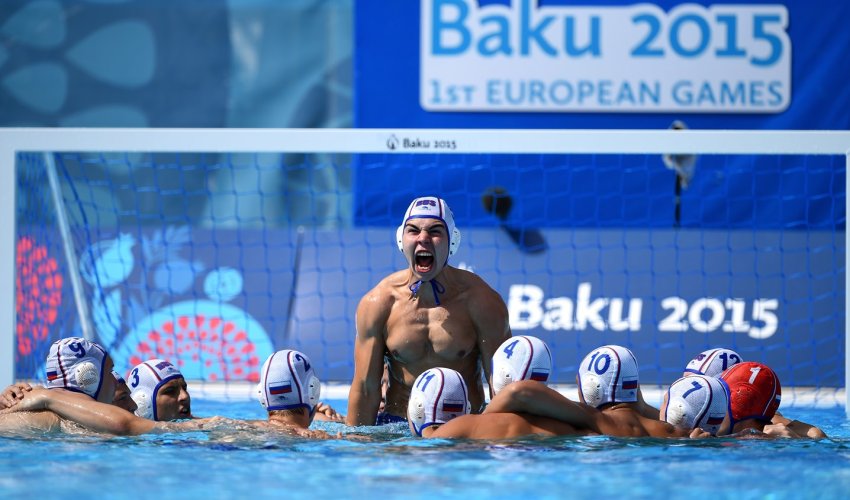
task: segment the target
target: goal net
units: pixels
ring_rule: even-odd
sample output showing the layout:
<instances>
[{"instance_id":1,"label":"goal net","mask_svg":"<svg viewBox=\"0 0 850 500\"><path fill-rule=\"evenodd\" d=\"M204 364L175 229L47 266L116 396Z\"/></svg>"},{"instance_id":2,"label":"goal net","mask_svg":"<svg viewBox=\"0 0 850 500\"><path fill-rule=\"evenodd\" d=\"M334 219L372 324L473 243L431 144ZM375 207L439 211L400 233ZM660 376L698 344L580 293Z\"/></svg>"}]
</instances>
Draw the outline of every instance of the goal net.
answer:
<instances>
[{"instance_id":1,"label":"goal net","mask_svg":"<svg viewBox=\"0 0 850 500\"><path fill-rule=\"evenodd\" d=\"M536 335L548 343L554 355L554 383L572 383L581 357L600 344L624 344L637 355L642 384L670 384L696 354L711 347L727 347L775 369L784 387L783 404L844 405L846 378L846 168L850 134L843 132L673 131L383 130L6 129L0 133L0 159L5 202L2 235L2 382L44 379L44 359L51 342L65 336L86 336L106 346L121 374L148 358L165 358L175 363L196 386L243 387L258 380L261 362L274 350L290 347L307 353L322 380L348 383L353 373L354 313L361 296L391 272L407 267L395 244L395 230L409 202L416 196L435 195L447 199L464 238L449 264L475 272L500 293L508 306L513 334Z\"/></svg>"}]
</instances>

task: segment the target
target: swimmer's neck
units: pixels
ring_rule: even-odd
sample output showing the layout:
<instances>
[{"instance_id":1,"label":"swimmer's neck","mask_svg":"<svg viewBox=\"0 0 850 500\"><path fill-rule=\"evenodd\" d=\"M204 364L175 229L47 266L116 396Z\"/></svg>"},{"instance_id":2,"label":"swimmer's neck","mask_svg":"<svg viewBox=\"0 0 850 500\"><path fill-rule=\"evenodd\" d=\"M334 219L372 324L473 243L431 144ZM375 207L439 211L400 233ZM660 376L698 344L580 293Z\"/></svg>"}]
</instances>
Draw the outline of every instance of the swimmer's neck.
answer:
<instances>
[{"instance_id":1,"label":"swimmer's neck","mask_svg":"<svg viewBox=\"0 0 850 500\"><path fill-rule=\"evenodd\" d=\"M429 438L442 426L440 425L432 425L422 430L422 434L421 432L423 438Z\"/></svg>"},{"instance_id":2,"label":"swimmer's neck","mask_svg":"<svg viewBox=\"0 0 850 500\"><path fill-rule=\"evenodd\" d=\"M269 412L268 419L270 424L281 427L296 427L302 429L308 428L310 424L310 416L305 413L304 415L292 414L286 414L282 412Z\"/></svg>"},{"instance_id":3,"label":"swimmer's neck","mask_svg":"<svg viewBox=\"0 0 850 500\"><path fill-rule=\"evenodd\" d=\"M623 409L627 409L636 410L636 403L632 402L615 402L613 403L607 403L603 405L598 408L600 411L613 410Z\"/></svg>"}]
</instances>

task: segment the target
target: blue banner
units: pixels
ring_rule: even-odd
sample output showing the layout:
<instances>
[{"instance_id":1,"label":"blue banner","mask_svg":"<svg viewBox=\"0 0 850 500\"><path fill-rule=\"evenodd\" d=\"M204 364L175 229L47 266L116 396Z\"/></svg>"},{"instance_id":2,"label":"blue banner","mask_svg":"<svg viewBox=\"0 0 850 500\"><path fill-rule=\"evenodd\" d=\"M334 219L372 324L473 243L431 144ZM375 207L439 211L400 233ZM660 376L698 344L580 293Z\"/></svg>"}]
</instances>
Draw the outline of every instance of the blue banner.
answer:
<instances>
[{"instance_id":1,"label":"blue banner","mask_svg":"<svg viewBox=\"0 0 850 500\"><path fill-rule=\"evenodd\" d=\"M631 347L640 363L643 382L665 384L675 380L692 356L711 346L735 348L745 359L764 362L775 369L786 386L840 387L843 383L844 343L844 239L830 232L643 230L542 230L539 235L551 251L530 254L517 246L509 229L461 229L464 241L450 263L478 274L502 296L508 306L513 334L537 335L551 346L555 362L554 383L572 383L581 357L600 345L611 343ZM126 373L135 363L158 356L171 360L190 378L214 381L258 379L259 364L275 349L294 348L309 354L323 380L349 381L353 373L354 316L359 299L385 276L406 266L389 228L308 232L299 237L294 231L202 230L173 227L160 231L112 235L81 251L79 264L99 342L108 347L120 372ZM81 333L61 250L50 250L31 236L22 236L18 248L19 291L26 299L18 303L16 378L38 378L51 340Z\"/></svg>"},{"instance_id":2,"label":"blue banner","mask_svg":"<svg viewBox=\"0 0 850 500\"><path fill-rule=\"evenodd\" d=\"M418 2L356 3L355 94L355 124L359 127L460 128L667 128L674 119L684 119L692 129L846 129L850 128L850 89L844 84L850 76L850 32L843 27L850 14L850 4L803 0L732 2L715 1L634 3L625 1L579 2L560 0L422 0Z\"/></svg>"}]
</instances>

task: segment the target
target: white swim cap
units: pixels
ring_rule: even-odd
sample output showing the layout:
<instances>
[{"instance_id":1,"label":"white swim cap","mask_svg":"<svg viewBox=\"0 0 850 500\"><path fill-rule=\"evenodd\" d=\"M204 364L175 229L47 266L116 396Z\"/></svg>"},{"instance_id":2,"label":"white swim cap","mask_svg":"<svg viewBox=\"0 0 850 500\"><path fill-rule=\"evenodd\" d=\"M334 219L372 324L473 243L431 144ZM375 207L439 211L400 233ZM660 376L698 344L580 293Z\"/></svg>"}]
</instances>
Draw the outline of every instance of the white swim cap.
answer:
<instances>
[{"instance_id":1,"label":"white swim cap","mask_svg":"<svg viewBox=\"0 0 850 500\"><path fill-rule=\"evenodd\" d=\"M494 393L498 393L510 383L523 380L535 380L546 383L552 371L552 357L547 345L537 337L529 336L514 336L502 343L493 356L493 365L492 363Z\"/></svg>"},{"instance_id":2,"label":"white swim cap","mask_svg":"<svg viewBox=\"0 0 850 500\"><path fill-rule=\"evenodd\" d=\"M161 359L153 359L141 363L132 370L128 378L128 386L131 392L131 397L137 405L136 415L150 420L158 420L158 415L156 401L158 392L163 385L176 378L183 378L182 374L171 362Z\"/></svg>"},{"instance_id":3,"label":"white swim cap","mask_svg":"<svg viewBox=\"0 0 850 500\"><path fill-rule=\"evenodd\" d=\"M47 388L63 388L77 392L82 392L97 400L102 384L107 353L100 345L79 337L71 337L56 341L51 345L46 362Z\"/></svg>"},{"instance_id":4,"label":"white swim cap","mask_svg":"<svg viewBox=\"0 0 850 500\"><path fill-rule=\"evenodd\" d=\"M710 376L711 377L719 377L727 369L743 361L742 357L734 351L726 348L717 348L704 351L691 360L685 368L684 372Z\"/></svg>"},{"instance_id":5,"label":"white swim cap","mask_svg":"<svg viewBox=\"0 0 850 500\"><path fill-rule=\"evenodd\" d=\"M259 401L268 411L275 410L289 410L303 407L312 413L320 400L321 383L315 375L309 358L303 353L293 350L281 350L272 354L265 362L261 371L257 392Z\"/></svg>"},{"instance_id":6,"label":"white swim cap","mask_svg":"<svg viewBox=\"0 0 850 500\"><path fill-rule=\"evenodd\" d=\"M417 436L421 436L423 429L433 425L443 424L456 417L470 413L470 404L468 400L468 392L466 384L461 375L455 370L444 368L432 368L419 375L415 381L409 398L407 414L409 422Z\"/></svg>"},{"instance_id":7,"label":"white swim cap","mask_svg":"<svg viewBox=\"0 0 850 500\"><path fill-rule=\"evenodd\" d=\"M714 377L699 375L695 375L681 378L673 383L667 391L667 404L662 406L659 418L679 428L691 430L699 427L712 435L716 435L727 413L728 403L727 393L721 381Z\"/></svg>"},{"instance_id":8,"label":"white swim cap","mask_svg":"<svg viewBox=\"0 0 850 500\"><path fill-rule=\"evenodd\" d=\"M461 241L461 232L456 228L452 212L444 200L437 197L421 197L413 200L405 213L403 220L396 233L397 239L397 243L399 250L403 252L403 245L402 241L405 224L411 219L422 218L427 218L436 219L442 221L446 226L449 239L449 256L453 255L457 250Z\"/></svg>"},{"instance_id":9,"label":"white swim cap","mask_svg":"<svg viewBox=\"0 0 850 500\"><path fill-rule=\"evenodd\" d=\"M579 388L586 403L597 408L605 404L623 402L636 402L639 383L637 362L632 352L624 347L613 345L607 345L596 349L584 358L579 368Z\"/></svg>"}]
</instances>

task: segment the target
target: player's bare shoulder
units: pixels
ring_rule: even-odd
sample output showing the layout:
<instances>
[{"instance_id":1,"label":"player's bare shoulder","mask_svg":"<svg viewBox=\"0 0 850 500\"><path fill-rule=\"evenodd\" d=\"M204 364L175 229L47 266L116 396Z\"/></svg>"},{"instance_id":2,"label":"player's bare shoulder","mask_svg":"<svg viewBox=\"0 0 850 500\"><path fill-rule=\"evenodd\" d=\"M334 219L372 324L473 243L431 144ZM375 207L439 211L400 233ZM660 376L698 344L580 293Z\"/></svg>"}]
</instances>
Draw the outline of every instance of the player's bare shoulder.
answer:
<instances>
[{"instance_id":1,"label":"player's bare shoulder","mask_svg":"<svg viewBox=\"0 0 850 500\"><path fill-rule=\"evenodd\" d=\"M369 317L373 318L388 315L394 304L403 297L400 290L405 289L404 285L408 271L399 271L389 275L383 279L374 287L362 297L358 305L357 312L357 317Z\"/></svg>"},{"instance_id":2,"label":"player's bare shoulder","mask_svg":"<svg viewBox=\"0 0 850 500\"><path fill-rule=\"evenodd\" d=\"M462 269L453 268L458 281L462 284L463 293L471 308L479 309L483 314L493 313L497 311L507 314L507 308L499 293L490 286L483 278L472 272Z\"/></svg>"}]
</instances>

